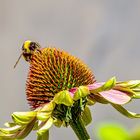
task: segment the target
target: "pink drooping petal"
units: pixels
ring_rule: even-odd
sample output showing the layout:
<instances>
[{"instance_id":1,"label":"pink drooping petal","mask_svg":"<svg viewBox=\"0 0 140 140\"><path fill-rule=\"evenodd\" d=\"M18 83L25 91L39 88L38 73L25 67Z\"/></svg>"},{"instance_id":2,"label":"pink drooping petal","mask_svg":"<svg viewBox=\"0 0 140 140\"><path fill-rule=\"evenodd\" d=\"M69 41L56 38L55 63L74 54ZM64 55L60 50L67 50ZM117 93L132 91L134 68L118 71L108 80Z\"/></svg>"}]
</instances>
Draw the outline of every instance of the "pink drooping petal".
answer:
<instances>
[{"instance_id":1,"label":"pink drooping petal","mask_svg":"<svg viewBox=\"0 0 140 140\"><path fill-rule=\"evenodd\" d=\"M91 90L92 90L96 89L100 87L105 83L103 82L98 82L100 83L96 83L89 85L87 85L88 89ZM78 87L74 87L74 88L69 89L69 91L72 95L73 94L77 91Z\"/></svg>"},{"instance_id":2,"label":"pink drooping petal","mask_svg":"<svg viewBox=\"0 0 140 140\"><path fill-rule=\"evenodd\" d=\"M103 84L104 86L104 82L99 82L101 83L96 83L86 86L90 89L88 90L93 90L98 88L102 86Z\"/></svg>"},{"instance_id":3,"label":"pink drooping petal","mask_svg":"<svg viewBox=\"0 0 140 140\"><path fill-rule=\"evenodd\" d=\"M107 100L112 103L122 105L130 101L131 99L132 98L125 93L117 90L112 90L111 88L111 90L100 92L99 94Z\"/></svg>"}]
</instances>

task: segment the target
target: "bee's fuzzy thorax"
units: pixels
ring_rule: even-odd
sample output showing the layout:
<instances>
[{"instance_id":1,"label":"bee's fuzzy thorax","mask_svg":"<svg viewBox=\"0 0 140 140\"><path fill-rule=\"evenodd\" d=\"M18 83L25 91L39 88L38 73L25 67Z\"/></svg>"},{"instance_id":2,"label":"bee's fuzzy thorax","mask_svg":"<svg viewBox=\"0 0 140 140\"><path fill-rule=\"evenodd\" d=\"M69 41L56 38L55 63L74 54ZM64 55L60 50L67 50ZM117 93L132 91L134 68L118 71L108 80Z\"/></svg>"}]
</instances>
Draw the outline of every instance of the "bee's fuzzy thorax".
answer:
<instances>
[{"instance_id":1,"label":"bee's fuzzy thorax","mask_svg":"<svg viewBox=\"0 0 140 140\"><path fill-rule=\"evenodd\" d=\"M28 77L26 85L26 89L27 99L32 107L33 108L35 108L45 103L49 102L53 99L54 95L60 91L70 89L74 87L79 87L77 86L84 85L93 84L95 81L94 76L91 70L80 60L64 51L54 48L43 48L36 52L31 56L30 67Z\"/></svg>"}]
</instances>

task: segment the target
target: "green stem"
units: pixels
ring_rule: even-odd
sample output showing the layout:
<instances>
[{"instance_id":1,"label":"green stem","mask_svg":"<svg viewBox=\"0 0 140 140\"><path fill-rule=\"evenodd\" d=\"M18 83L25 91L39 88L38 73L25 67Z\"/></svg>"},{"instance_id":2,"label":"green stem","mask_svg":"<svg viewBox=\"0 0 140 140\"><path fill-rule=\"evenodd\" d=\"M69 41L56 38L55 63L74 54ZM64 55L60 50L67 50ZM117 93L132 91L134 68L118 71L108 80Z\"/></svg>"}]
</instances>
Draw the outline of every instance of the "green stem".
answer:
<instances>
[{"instance_id":1,"label":"green stem","mask_svg":"<svg viewBox=\"0 0 140 140\"><path fill-rule=\"evenodd\" d=\"M80 140L90 140L90 137L83 123L83 122L80 117L76 117L78 118L75 118L70 121L70 125L73 130L79 139Z\"/></svg>"}]
</instances>

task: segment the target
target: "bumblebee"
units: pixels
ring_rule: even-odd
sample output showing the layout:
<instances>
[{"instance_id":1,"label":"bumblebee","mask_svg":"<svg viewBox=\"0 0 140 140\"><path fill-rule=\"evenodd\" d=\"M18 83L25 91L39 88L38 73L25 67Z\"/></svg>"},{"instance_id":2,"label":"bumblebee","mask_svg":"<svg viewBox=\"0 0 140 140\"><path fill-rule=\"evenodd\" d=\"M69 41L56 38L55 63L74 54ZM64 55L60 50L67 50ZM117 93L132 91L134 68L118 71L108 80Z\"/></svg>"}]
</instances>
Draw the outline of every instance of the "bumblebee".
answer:
<instances>
[{"instance_id":1,"label":"bumblebee","mask_svg":"<svg viewBox=\"0 0 140 140\"><path fill-rule=\"evenodd\" d=\"M42 47L36 42L33 42L29 40L28 40L24 42L22 46L22 52L19 57L14 66L14 68L15 68L19 61L22 56L23 56L26 61L29 62L31 58L31 57L35 51L40 51L38 50Z\"/></svg>"}]
</instances>

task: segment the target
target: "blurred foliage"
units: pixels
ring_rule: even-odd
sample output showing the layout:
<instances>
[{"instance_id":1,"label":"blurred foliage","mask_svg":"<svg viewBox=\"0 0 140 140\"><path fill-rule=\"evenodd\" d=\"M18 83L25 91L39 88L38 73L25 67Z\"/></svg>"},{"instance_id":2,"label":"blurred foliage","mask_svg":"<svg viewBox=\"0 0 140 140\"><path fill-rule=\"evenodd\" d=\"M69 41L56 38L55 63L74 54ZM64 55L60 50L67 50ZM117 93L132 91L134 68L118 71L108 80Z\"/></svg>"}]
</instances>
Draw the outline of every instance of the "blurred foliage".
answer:
<instances>
[{"instance_id":1,"label":"blurred foliage","mask_svg":"<svg viewBox=\"0 0 140 140\"><path fill-rule=\"evenodd\" d=\"M116 123L104 123L100 125L99 126L97 130L97 136L98 140L140 140L140 124L137 128L136 126L133 130L128 130L120 124Z\"/></svg>"}]
</instances>

